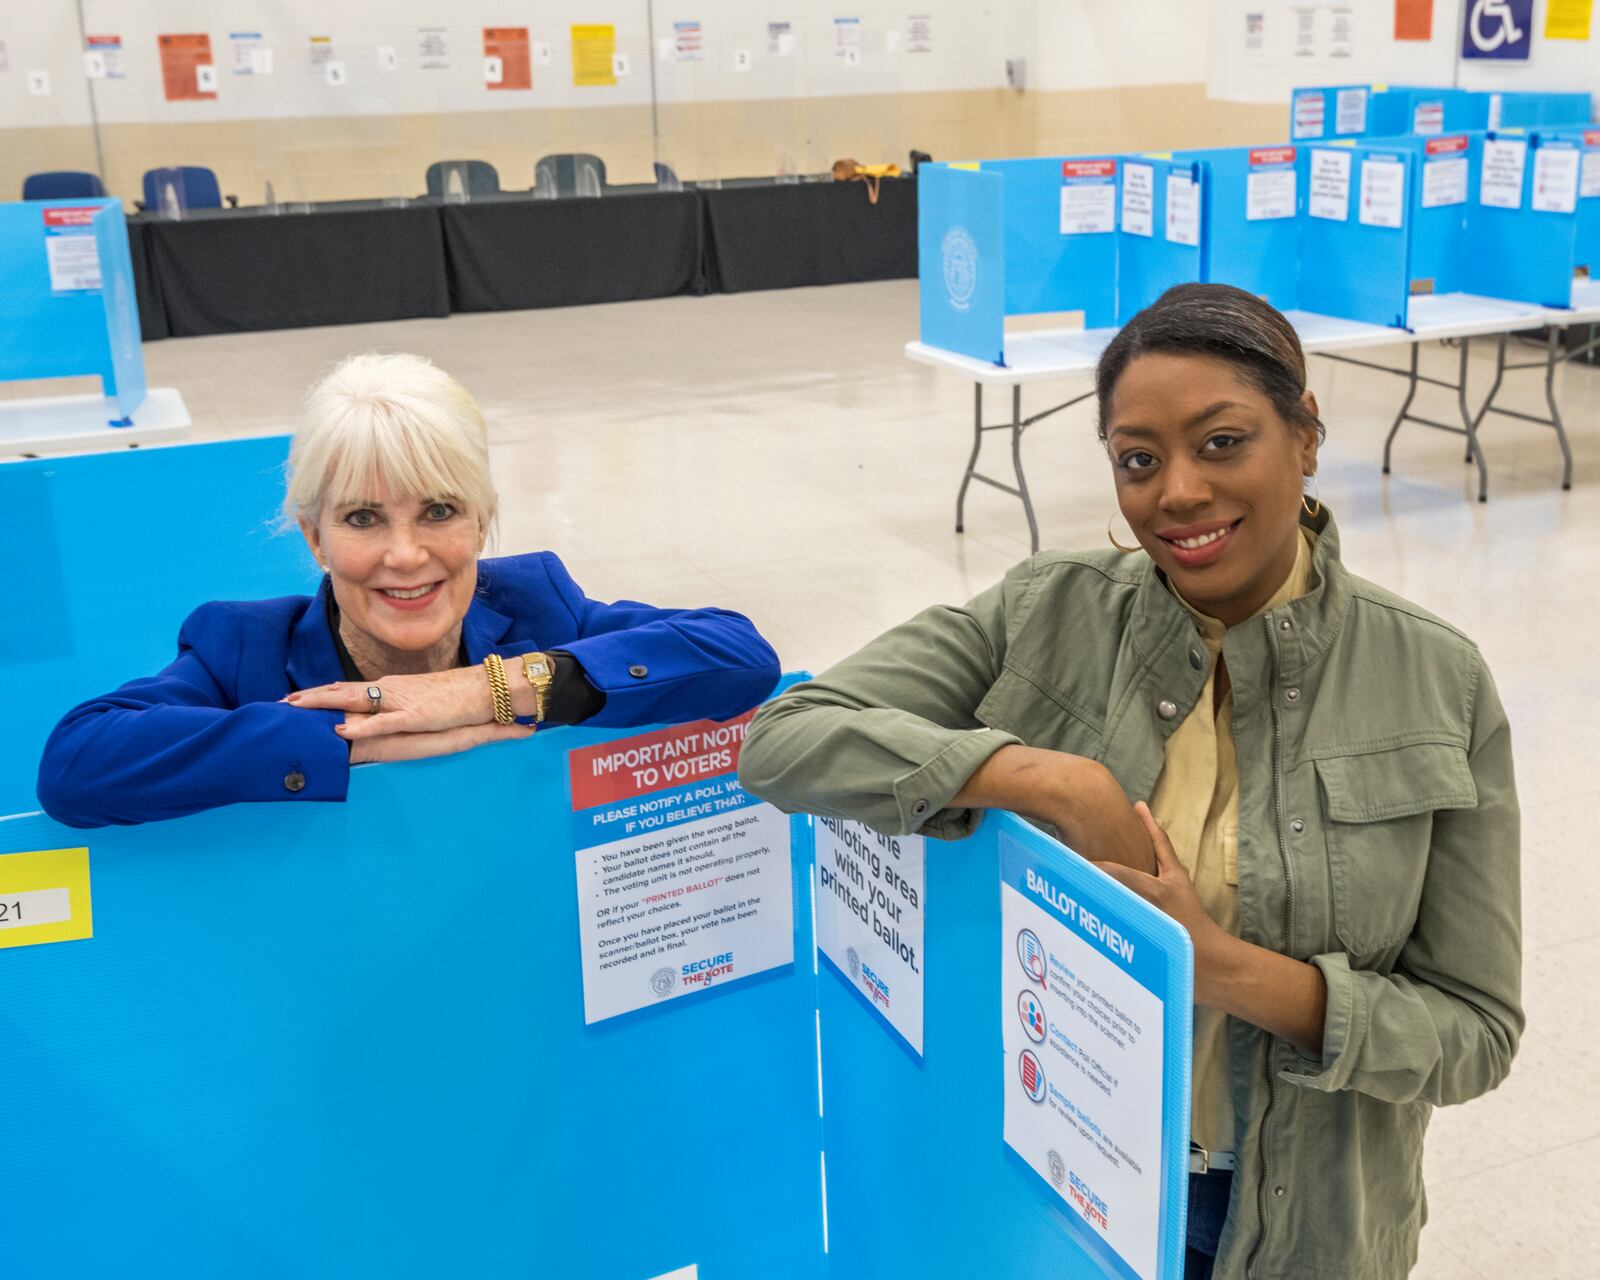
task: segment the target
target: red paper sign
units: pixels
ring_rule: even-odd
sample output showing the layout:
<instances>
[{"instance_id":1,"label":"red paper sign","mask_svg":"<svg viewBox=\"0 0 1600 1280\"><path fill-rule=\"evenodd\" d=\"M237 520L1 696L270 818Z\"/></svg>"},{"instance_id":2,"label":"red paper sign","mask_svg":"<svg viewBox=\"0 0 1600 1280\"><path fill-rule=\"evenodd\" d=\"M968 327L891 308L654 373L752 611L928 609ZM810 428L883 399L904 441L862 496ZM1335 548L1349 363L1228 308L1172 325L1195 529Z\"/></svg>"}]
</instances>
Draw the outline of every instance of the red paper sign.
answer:
<instances>
[{"instance_id":1,"label":"red paper sign","mask_svg":"<svg viewBox=\"0 0 1600 1280\"><path fill-rule=\"evenodd\" d=\"M1062 173L1063 178L1102 178L1114 176L1116 169L1116 160L1101 160L1075 161L1069 160L1063 162Z\"/></svg>"},{"instance_id":2,"label":"red paper sign","mask_svg":"<svg viewBox=\"0 0 1600 1280\"><path fill-rule=\"evenodd\" d=\"M214 65L209 34L165 34L157 36L161 62L164 93L167 101L215 100L217 96L215 90L202 91L199 86L198 67Z\"/></svg>"},{"instance_id":3,"label":"red paper sign","mask_svg":"<svg viewBox=\"0 0 1600 1280\"><path fill-rule=\"evenodd\" d=\"M1296 159L1296 150L1293 146L1283 147L1251 148L1249 155L1249 164L1254 165L1269 165L1291 163Z\"/></svg>"},{"instance_id":4,"label":"red paper sign","mask_svg":"<svg viewBox=\"0 0 1600 1280\"><path fill-rule=\"evenodd\" d=\"M94 207L67 207L65 208L48 208L43 211L43 219L46 226L54 227L77 226L92 226L93 218L100 210Z\"/></svg>"},{"instance_id":5,"label":"red paper sign","mask_svg":"<svg viewBox=\"0 0 1600 1280\"><path fill-rule=\"evenodd\" d=\"M574 811L579 811L729 774L736 770L747 727L754 714L754 710L728 722L701 721L571 751L568 758Z\"/></svg>"},{"instance_id":6,"label":"red paper sign","mask_svg":"<svg viewBox=\"0 0 1600 1280\"><path fill-rule=\"evenodd\" d=\"M1432 29L1434 0L1395 0L1394 39L1398 41L1431 41Z\"/></svg>"},{"instance_id":7,"label":"red paper sign","mask_svg":"<svg viewBox=\"0 0 1600 1280\"><path fill-rule=\"evenodd\" d=\"M1600 130L1586 130L1584 134L1585 143L1586 147L1600 147Z\"/></svg>"},{"instance_id":8,"label":"red paper sign","mask_svg":"<svg viewBox=\"0 0 1600 1280\"><path fill-rule=\"evenodd\" d=\"M1429 138L1426 142L1425 149L1428 155L1456 153L1466 151L1468 146L1468 138L1464 135L1453 135Z\"/></svg>"},{"instance_id":9,"label":"red paper sign","mask_svg":"<svg viewBox=\"0 0 1600 1280\"><path fill-rule=\"evenodd\" d=\"M491 81L486 86L491 90L527 90L532 88L529 36L528 28L484 28L484 57L498 57L501 61L502 74L500 81Z\"/></svg>"}]
</instances>

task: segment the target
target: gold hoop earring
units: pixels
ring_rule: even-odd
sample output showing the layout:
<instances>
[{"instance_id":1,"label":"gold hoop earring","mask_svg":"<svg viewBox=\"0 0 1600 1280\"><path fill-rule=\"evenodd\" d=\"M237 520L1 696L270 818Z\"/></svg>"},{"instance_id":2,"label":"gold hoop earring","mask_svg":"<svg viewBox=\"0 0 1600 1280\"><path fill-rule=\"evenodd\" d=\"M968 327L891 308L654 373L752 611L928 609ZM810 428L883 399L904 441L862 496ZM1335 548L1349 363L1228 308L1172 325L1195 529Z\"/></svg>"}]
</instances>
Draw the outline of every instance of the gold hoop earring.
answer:
<instances>
[{"instance_id":1,"label":"gold hoop earring","mask_svg":"<svg viewBox=\"0 0 1600 1280\"><path fill-rule=\"evenodd\" d=\"M1307 516L1314 519L1319 515L1322 508L1319 494L1314 493L1315 505L1314 509L1303 491L1302 496L1302 506ZM1316 485L1315 474L1309 477L1313 482L1314 488Z\"/></svg>"},{"instance_id":2,"label":"gold hoop earring","mask_svg":"<svg viewBox=\"0 0 1600 1280\"><path fill-rule=\"evenodd\" d=\"M1125 546L1116 540L1112 531L1112 525L1115 519L1115 512L1108 520L1106 535L1108 540L1113 547L1126 553L1132 553L1142 550L1141 545Z\"/></svg>"}]
</instances>

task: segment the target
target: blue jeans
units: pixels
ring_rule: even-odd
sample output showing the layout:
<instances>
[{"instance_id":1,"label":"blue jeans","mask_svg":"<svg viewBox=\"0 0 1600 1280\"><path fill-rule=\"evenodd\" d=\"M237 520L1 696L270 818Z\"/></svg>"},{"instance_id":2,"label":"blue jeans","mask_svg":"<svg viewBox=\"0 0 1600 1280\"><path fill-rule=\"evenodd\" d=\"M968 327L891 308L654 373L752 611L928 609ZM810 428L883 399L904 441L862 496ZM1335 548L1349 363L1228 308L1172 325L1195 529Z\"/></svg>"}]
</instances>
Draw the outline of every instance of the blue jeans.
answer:
<instances>
[{"instance_id":1,"label":"blue jeans","mask_svg":"<svg viewBox=\"0 0 1600 1280\"><path fill-rule=\"evenodd\" d=\"M1184 1280L1210 1280L1217 1250L1227 1213L1233 1176L1232 1171L1214 1171L1204 1174L1191 1173L1189 1177L1189 1200L1187 1224L1187 1245Z\"/></svg>"}]
</instances>

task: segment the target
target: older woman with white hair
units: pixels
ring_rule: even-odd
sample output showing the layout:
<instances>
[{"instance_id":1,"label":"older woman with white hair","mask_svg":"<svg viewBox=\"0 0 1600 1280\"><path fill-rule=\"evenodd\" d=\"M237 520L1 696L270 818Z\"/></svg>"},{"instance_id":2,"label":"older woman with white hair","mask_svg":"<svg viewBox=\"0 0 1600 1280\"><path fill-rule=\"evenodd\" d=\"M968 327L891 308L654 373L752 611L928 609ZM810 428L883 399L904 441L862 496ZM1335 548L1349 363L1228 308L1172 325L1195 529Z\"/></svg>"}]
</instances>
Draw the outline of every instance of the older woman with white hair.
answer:
<instances>
[{"instance_id":1,"label":"older woman with white hair","mask_svg":"<svg viewBox=\"0 0 1600 1280\"><path fill-rule=\"evenodd\" d=\"M427 361L410 355L362 355L346 360L313 387L290 451L285 515L297 525L326 574L315 596L203 604L182 625L176 660L160 671L69 711L48 740L41 762L37 794L50 816L73 826L137 823L244 801L345 799L351 764L434 756L530 735L538 725L581 724L610 727L732 718L767 696L780 674L776 654L746 618L720 609L672 610L626 601L607 604L587 598L551 551L480 560L496 514L485 420L466 389Z\"/></svg>"}]
</instances>

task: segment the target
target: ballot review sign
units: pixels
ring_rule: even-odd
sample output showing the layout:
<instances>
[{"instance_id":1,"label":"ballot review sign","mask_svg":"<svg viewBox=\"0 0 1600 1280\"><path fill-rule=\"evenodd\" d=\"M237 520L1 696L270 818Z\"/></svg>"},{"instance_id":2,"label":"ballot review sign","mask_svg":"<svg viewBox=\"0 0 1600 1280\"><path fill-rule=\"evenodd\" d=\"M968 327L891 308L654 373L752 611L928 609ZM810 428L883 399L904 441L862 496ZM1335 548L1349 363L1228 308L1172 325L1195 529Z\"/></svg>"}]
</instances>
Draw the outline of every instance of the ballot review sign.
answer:
<instances>
[{"instance_id":1,"label":"ballot review sign","mask_svg":"<svg viewBox=\"0 0 1600 1280\"><path fill-rule=\"evenodd\" d=\"M575 849L585 1021L590 1024L793 963L791 819L743 790L737 783L738 756L753 712L728 722L703 721L606 742L568 752L572 834Z\"/></svg>"},{"instance_id":2,"label":"ballot review sign","mask_svg":"<svg viewBox=\"0 0 1600 1280\"><path fill-rule=\"evenodd\" d=\"M1002 918L1000 1008L1004 1049L1003 1140L1057 1193L1073 1220L1080 1243L1101 1261L1109 1275L1153 1280L1161 1274L1165 1215L1180 1209L1165 1203L1164 1134L1177 1124L1187 1139L1188 1043L1167 1043L1166 1003L1169 993L1170 954L1118 905L1130 896L1106 876L1085 865L1066 875L1059 863L1007 836L1000 843Z\"/></svg>"}]
</instances>

